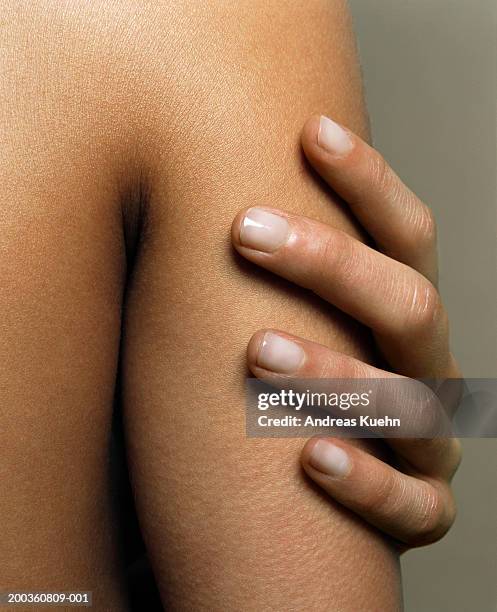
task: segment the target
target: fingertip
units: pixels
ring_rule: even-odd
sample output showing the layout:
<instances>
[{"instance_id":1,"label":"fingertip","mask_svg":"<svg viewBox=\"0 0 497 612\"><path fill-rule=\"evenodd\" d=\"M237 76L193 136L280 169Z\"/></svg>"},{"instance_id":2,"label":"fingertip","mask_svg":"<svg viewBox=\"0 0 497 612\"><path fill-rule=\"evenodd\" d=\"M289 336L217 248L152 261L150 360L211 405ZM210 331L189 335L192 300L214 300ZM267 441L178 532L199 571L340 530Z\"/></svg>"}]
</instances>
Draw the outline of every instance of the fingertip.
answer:
<instances>
[{"instance_id":1,"label":"fingertip","mask_svg":"<svg viewBox=\"0 0 497 612\"><path fill-rule=\"evenodd\" d=\"M247 348L247 363L250 370L251 370L254 374L258 367L257 360L265 335L268 330L259 330L253 334L248 343Z\"/></svg>"},{"instance_id":2,"label":"fingertip","mask_svg":"<svg viewBox=\"0 0 497 612\"><path fill-rule=\"evenodd\" d=\"M303 150L309 162L323 177L328 182L335 180L334 170L338 169L342 172L344 168L348 167L352 158L354 159L353 165L357 164L357 155L356 150L361 151L361 140L352 132L339 123L324 115L310 117L304 126L301 138Z\"/></svg>"},{"instance_id":3,"label":"fingertip","mask_svg":"<svg viewBox=\"0 0 497 612\"><path fill-rule=\"evenodd\" d=\"M352 463L351 454L348 448L333 438L322 436L317 436L309 440L302 450L301 455L302 464L306 472L315 480L318 475L321 476L343 479L349 475L352 469Z\"/></svg>"},{"instance_id":4,"label":"fingertip","mask_svg":"<svg viewBox=\"0 0 497 612\"><path fill-rule=\"evenodd\" d=\"M256 332L249 342L247 352L249 369L257 376L268 374L273 375L295 375L299 373L306 360L306 353L301 342L296 341L296 339L285 333L278 330L267 329Z\"/></svg>"},{"instance_id":5,"label":"fingertip","mask_svg":"<svg viewBox=\"0 0 497 612\"><path fill-rule=\"evenodd\" d=\"M247 212L251 208L250 206L243 209L238 212L233 220L231 228L231 239L233 246L237 249L242 246L241 244L240 235L242 224Z\"/></svg>"},{"instance_id":6,"label":"fingertip","mask_svg":"<svg viewBox=\"0 0 497 612\"><path fill-rule=\"evenodd\" d=\"M301 142L306 155L310 155L318 149L319 151L318 138L319 131L320 125L320 115L314 115L305 122L301 134Z\"/></svg>"},{"instance_id":7,"label":"fingertip","mask_svg":"<svg viewBox=\"0 0 497 612\"><path fill-rule=\"evenodd\" d=\"M301 461L304 468L307 468L311 467L310 460L311 455L314 448L317 443L323 436L316 436L306 441L306 442L302 449L301 454Z\"/></svg>"}]
</instances>

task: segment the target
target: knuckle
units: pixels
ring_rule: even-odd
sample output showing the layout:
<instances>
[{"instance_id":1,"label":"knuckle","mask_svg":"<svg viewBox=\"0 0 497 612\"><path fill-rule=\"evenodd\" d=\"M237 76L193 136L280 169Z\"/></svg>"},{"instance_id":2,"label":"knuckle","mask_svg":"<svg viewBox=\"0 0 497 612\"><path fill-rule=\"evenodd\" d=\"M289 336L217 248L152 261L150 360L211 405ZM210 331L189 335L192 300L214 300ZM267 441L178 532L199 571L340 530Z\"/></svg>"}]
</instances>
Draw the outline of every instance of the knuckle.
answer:
<instances>
[{"instance_id":1,"label":"knuckle","mask_svg":"<svg viewBox=\"0 0 497 612\"><path fill-rule=\"evenodd\" d=\"M392 195L392 191L396 191L394 176L393 172L389 165L381 154L375 153L369 158L369 175L373 183L380 192L381 193L388 196Z\"/></svg>"},{"instance_id":2,"label":"knuckle","mask_svg":"<svg viewBox=\"0 0 497 612\"><path fill-rule=\"evenodd\" d=\"M443 519L444 511L439 495L435 491L426 493L421 505L418 516L417 515L418 525L417 529L419 537L426 541L429 540L436 539L440 530Z\"/></svg>"},{"instance_id":3,"label":"knuckle","mask_svg":"<svg viewBox=\"0 0 497 612\"><path fill-rule=\"evenodd\" d=\"M399 488L399 480L394 473L385 472L385 474L376 479L374 488L372 486L369 494L365 496L363 503L365 509L369 509L374 508L376 512L382 515L396 515L395 508L400 505L403 498L402 487Z\"/></svg>"},{"instance_id":4,"label":"knuckle","mask_svg":"<svg viewBox=\"0 0 497 612\"><path fill-rule=\"evenodd\" d=\"M447 323L447 317L441 301L440 295L434 286L421 276L406 294L406 318L404 323L405 327L411 334L424 334L433 332L440 327L445 330Z\"/></svg>"},{"instance_id":5,"label":"knuckle","mask_svg":"<svg viewBox=\"0 0 497 612\"><path fill-rule=\"evenodd\" d=\"M413 252L421 252L433 249L437 241L437 225L433 211L427 206L406 186L380 154L373 154L369 161L369 174L378 191L391 202L395 202L396 206L402 210L406 222L401 231L404 248Z\"/></svg>"},{"instance_id":6,"label":"knuckle","mask_svg":"<svg viewBox=\"0 0 497 612\"><path fill-rule=\"evenodd\" d=\"M416 241L418 250L420 250L433 247L436 243L437 237L437 227L435 217L433 212L429 207L424 204L420 203L413 229L413 234Z\"/></svg>"},{"instance_id":7,"label":"knuckle","mask_svg":"<svg viewBox=\"0 0 497 612\"><path fill-rule=\"evenodd\" d=\"M431 448L433 450L439 444L440 436L444 433L447 428L447 421L445 412L441 404L436 396L426 385L424 389L419 391L414 398L409 407L411 415L408 415L407 425L411 426L411 431L419 437L419 448L424 447L425 451ZM411 447L416 448L416 442Z\"/></svg>"},{"instance_id":8,"label":"knuckle","mask_svg":"<svg viewBox=\"0 0 497 612\"><path fill-rule=\"evenodd\" d=\"M318 370L318 378L329 378L330 376L336 379L343 379L348 380L356 378L365 378L366 376L363 368L361 362L355 360L349 357L339 353L331 353L326 355L326 357L321 360L319 369Z\"/></svg>"},{"instance_id":9,"label":"knuckle","mask_svg":"<svg viewBox=\"0 0 497 612\"><path fill-rule=\"evenodd\" d=\"M403 230L403 234L402 238L405 249L412 253L423 253L434 249L437 242L437 226L434 214L431 209L419 200L410 190L406 190L404 198L404 205L406 217L406 224Z\"/></svg>"},{"instance_id":10,"label":"knuckle","mask_svg":"<svg viewBox=\"0 0 497 612\"><path fill-rule=\"evenodd\" d=\"M326 232L317 245L317 252L315 260L316 265L315 274L317 274L320 284L326 287L330 282L338 276L341 278L348 278L355 274L356 267L355 263L357 258L354 254L350 238L345 233L338 230L331 230Z\"/></svg>"},{"instance_id":11,"label":"knuckle","mask_svg":"<svg viewBox=\"0 0 497 612\"><path fill-rule=\"evenodd\" d=\"M424 493L417 512L415 522L415 528L409 542L413 546L421 546L433 543L441 539L448 531L455 520L456 512L452 497L446 502L439 491L428 485Z\"/></svg>"}]
</instances>

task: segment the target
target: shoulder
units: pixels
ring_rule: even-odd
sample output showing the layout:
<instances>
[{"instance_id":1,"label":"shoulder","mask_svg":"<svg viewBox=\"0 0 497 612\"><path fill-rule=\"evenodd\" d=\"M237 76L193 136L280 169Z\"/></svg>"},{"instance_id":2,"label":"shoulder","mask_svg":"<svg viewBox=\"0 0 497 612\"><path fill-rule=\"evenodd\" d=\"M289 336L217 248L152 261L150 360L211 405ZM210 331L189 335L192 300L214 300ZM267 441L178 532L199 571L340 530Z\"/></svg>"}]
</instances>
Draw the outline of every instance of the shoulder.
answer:
<instances>
[{"instance_id":1,"label":"shoulder","mask_svg":"<svg viewBox=\"0 0 497 612\"><path fill-rule=\"evenodd\" d=\"M92 154L97 148L107 160L128 168L130 163L171 174L181 169L182 180L186 180L184 167L192 167L192 181L199 181L198 168L223 171L243 161L247 167L260 166L256 156L284 148L293 155L298 148L298 134L304 119L314 112L331 112L339 119L364 116L358 64L345 0L48 0L5 0L0 33L1 57L0 112L16 102L4 117L23 114L28 133L41 126L67 140L67 150L91 144ZM363 125L352 125L356 132L364 131ZM253 141L256 136L264 140L256 146ZM300 172L300 165L291 172Z\"/></svg>"},{"instance_id":2,"label":"shoulder","mask_svg":"<svg viewBox=\"0 0 497 612\"><path fill-rule=\"evenodd\" d=\"M339 67L351 62L350 36L336 36L350 31L348 11L344 0L124 0L5 0L0 35L4 62L12 64L13 72L23 75L51 90L58 85L72 86L67 94L82 95L87 104L98 103L101 111L149 113L153 117L185 105L185 100L193 108L205 106L220 100L228 103L268 91L287 96L287 92L275 91L275 82L286 82L288 87L319 89L319 78L331 69L339 79ZM252 104L262 104L264 99L253 99ZM350 74L343 79L350 82Z\"/></svg>"}]
</instances>

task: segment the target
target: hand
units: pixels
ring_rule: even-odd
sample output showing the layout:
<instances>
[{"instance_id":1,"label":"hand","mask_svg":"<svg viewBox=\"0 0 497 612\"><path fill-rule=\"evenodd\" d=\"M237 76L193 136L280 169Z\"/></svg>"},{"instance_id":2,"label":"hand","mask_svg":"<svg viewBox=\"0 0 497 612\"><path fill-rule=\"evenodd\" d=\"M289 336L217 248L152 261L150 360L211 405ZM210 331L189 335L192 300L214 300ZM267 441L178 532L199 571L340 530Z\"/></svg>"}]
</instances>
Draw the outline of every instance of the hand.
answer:
<instances>
[{"instance_id":1,"label":"hand","mask_svg":"<svg viewBox=\"0 0 497 612\"><path fill-rule=\"evenodd\" d=\"M377 250L326 224L279 210L267 208L249 208L239 213L232 225L232 241L237 251L247 259L299 285L306 287L370 328L378 347L394 373L414 378L460 378L460 373L449 349L447 316L437 290L436 228L431 211L401 181L382 157L357 136L327 118L314 117L306 123L302 136L302 145L308 160L321 176L348 205L359 222L374 240ZM318 437L307 441L302 453L302 464L307 474L336 500L397 540L402 548L423 545L440 539L454 522L455 506L450 483L460 461L460 443L454 438L386 439L396 454L398 468L381 461L343 439ZM290 378L376 378L393 375L351 357L333 351L322 345L276 330L261 330L251 338L248 348L248 364L253 374L270 382Z\"/></svg>"}]
</instances>

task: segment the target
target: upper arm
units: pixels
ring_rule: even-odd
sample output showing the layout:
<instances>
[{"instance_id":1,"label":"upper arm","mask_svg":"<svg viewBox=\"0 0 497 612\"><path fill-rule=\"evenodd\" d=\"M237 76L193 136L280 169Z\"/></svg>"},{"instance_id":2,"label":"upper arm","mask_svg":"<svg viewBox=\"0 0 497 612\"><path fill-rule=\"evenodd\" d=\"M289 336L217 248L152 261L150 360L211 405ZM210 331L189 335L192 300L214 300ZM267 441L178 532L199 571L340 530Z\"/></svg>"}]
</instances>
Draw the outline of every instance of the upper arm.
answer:
<instances>
[{"instance_id":1,"label":"upper arm","mask_svg":"<svg viewBox=\"0 0 497 612\"><path fill-rule=\"evenodd\" d=\"M127 299L124 354L125 412L131 466L145 536L164 597L179 607L199 609L326 609L357 610L370 606L373 597L379 610L398 609L399 591L396 557L382 537L312 489L301 473L298 458L302 440L246 439L244 431L244 351L250 335L261 327L278 327L362 357L369 354L365 338L354 324L301 291L241 263L232 253L228 235L235 212L250 204L262 203L308 214L352 232L357 231L345 212L305 167L299 149L299 132L306 118L316 112L328 113L365 136L367 128L358 68L348 14L343 2L247 2L185 2L168 24L158 21L153 32L159 39L163 27L163 58L149 62L153 91L149 91L143 146L150 188L142 243L136 259Z\"/></svg>"}]
</instances>

